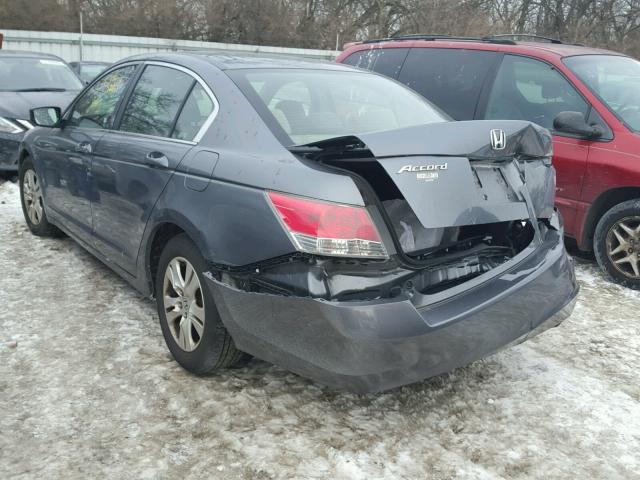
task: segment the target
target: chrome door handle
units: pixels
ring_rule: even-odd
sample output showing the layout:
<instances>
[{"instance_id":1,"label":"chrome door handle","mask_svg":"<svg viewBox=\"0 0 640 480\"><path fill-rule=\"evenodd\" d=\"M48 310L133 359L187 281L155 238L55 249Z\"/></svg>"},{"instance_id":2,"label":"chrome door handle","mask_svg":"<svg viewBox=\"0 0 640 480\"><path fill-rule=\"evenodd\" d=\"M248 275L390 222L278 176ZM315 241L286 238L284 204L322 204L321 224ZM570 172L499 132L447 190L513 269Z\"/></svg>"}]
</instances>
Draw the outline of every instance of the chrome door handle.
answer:
<instances>
[{"instance_id":1,"label":"chrome door handle","mask_svg":"<svg viewBox=\"0 0 640 480\"><path fill-rule=\"evenodd\" d=\"M169 161L165 154L161 152L155 151L146 155L144 163L148 166L154 168L169 168Z\"/></svg>"},{"instance_id":2,"label":"chrome door handle","mask_svg":"<svg viewBox=\"0 0 640 480\"><path fill-rule=\"evenodd\" d=\"M83 141L83 142L78 143L75 148L76 152L88 154L92 153L92 145L91 143L87 141Z\"/></svg>"}]
</instances>

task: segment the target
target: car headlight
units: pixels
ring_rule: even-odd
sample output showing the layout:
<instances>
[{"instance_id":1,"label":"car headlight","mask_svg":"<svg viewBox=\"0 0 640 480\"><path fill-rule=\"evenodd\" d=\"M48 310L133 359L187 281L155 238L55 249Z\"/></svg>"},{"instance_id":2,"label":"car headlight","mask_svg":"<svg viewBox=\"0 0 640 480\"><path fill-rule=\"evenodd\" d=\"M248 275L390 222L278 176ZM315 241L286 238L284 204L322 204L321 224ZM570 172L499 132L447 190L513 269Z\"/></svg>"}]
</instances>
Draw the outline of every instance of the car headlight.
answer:
<instances>
[{"instance_id":1,"label":"car headlight","mask_svg":"<svg viewBox=\"0 0 640 480\"><path fill-rule=\"evenodd\" d=\"M22 127L17 123L11 120L1 117L0 118L0 132L5 133L11 133L13 134L23 132L27 127Z\"/></svg>"},{"instance_id":2,"label":"car headlight","mask_svg":"<svg viewBox=\"0 0 640 480\"><path fill-rule=\"evenodd\" d=\"M20 119L16 119L15 121L21 125L24 129L29 130L34 128L33 123L32 125L29 121Z\"/></svg>"}]
</instances>

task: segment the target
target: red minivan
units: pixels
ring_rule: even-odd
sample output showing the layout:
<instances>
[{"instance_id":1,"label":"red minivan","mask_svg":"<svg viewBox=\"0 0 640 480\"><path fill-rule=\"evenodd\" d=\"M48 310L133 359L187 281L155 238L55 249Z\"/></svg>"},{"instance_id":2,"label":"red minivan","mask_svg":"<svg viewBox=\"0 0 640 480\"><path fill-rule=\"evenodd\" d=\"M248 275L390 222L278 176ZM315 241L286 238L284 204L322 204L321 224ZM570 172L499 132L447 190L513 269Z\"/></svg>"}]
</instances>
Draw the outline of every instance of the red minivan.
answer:
<instances>
[{"instance_id":1,"label":"red minivan","mask_svg":"<svg viewBox=\"0 0 640 480\"><path fill-rule=\"evenodd\" d=\"M601 267L615 282L640 290L640 61L614 52L563 43L557 40L535 37L529 42L515 41L520 35L473 38L424 35L411 35L349 44L336 61L387 75L417 91L456 120L487 119L515 119L532 121L551 130L554 138L554 164L557 174L556 202L564 218L566 234L575 240L581 250L594 252Z\"/></svg>"}]
</instances>

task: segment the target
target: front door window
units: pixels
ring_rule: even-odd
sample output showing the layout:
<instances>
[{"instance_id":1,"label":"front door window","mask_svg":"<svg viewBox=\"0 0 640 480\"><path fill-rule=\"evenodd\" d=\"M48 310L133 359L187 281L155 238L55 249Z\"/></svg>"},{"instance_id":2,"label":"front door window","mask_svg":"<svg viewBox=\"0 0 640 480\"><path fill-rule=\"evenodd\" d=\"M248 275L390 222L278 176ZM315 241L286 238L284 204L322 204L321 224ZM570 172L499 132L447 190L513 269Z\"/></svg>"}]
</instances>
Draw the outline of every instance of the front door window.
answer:
<instances>
[{"instance_id":1,"label":"front door window","mask_svg":"<svg viewBox=\"0 0 640 480\"><path fill-rule=\"evenodd\" d=\"M123 93L128 82L135 69L135 65L129 65L118 69L108 74L99 80L84 93L74 106L68 121L69 125L85 128L102 129L107 129L111 128L115 117L117 105Z\"/></svg>"},{"instance_id":2,"label":"front door window","mask_svg":"<svg viewBox=\"0 0 640 480\"><path fill-rule=\"evenodd\" d=\"M573 87L555 68L544 62L514 55L505 55L492 88L486 108L485 119L527 120L536 123L545 128L553 129L553 121L560 112L571 111L579 112L586 116L590 107Z\"/></svg>"}]
</instances>

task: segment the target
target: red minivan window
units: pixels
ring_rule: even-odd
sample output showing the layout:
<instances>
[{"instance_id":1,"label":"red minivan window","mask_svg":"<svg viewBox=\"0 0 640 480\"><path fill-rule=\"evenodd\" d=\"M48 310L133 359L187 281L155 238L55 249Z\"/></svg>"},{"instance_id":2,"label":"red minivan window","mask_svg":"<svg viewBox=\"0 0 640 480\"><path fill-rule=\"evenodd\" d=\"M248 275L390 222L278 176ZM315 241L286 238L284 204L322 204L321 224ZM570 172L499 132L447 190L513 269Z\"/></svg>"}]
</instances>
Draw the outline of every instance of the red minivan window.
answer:
<instances>
[{"instance_id":1,"label":"red minivan window","mask_svg":"<svg viewBox=\"0 0 640 480\"><path fill-rule=\"evenodd\" d=\"M563 59L563 63L581 79L585 84L607 107L613 113L629 128L634 131L640 131L640 62L629 57L609 55L580 55Z\"/></svg>"},{"instance_id":2,"label":"red minivan window","mask_svg":"<svg viewBox=\"0 0 640 480\"><path fill-rule=\"evenodd\" d=\"M589 105L569 82L554 68L545 62L521 56L511 55L505 55L493 84L487 103L484 119L501 119L524 120L532 121L548 129L553 129L553 121L559 113L567 111L580 112L586 119L589 109Z\"/></svg>"}]
</instances>

